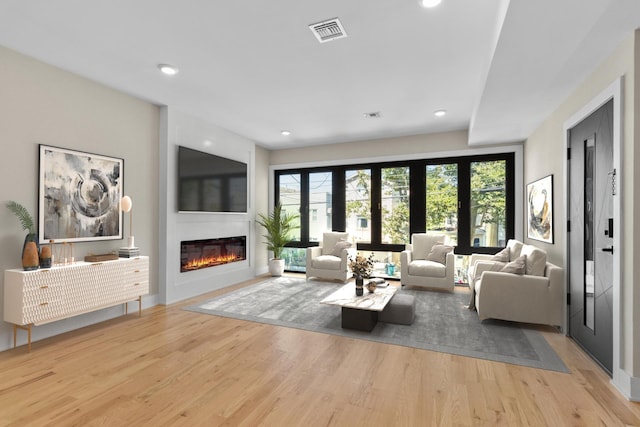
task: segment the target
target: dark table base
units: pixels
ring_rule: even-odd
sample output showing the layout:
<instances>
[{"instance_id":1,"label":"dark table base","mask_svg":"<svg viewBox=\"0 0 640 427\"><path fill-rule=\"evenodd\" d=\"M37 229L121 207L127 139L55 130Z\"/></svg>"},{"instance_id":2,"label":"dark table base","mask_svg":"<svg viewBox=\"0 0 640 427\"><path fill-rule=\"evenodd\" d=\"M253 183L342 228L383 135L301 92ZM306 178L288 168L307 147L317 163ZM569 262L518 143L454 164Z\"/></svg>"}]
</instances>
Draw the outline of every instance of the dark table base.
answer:
<instances>
[{"instance_id":1,"label":"dark table base","mask_svg":"<svg viewBox=\"0 0 640 427\"><path fill-rule=\"evenodd\" d=\"M378 320L378 312L375 311L342 307L342 328L351 329L369 332L374 328Z\"/></svg>"}]
</instances>

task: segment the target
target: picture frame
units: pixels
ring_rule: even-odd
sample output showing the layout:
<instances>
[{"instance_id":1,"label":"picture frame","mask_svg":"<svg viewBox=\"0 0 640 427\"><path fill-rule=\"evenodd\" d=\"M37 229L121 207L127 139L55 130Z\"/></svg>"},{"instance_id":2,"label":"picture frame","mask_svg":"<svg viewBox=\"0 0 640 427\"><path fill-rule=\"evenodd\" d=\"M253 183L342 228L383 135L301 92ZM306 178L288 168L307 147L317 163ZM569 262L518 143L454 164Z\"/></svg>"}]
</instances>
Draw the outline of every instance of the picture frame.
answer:
<instances>
[{"instance_id":1,"label":"picture frame","mask_svg":"<svg viewBox=\"0 0 640 427\"><path fill-rule=\"evenodd\" d=\"M553 175L549 175L527 184L526 190L527 198L527 236L528 238L552 244L554 240L553 219Z\"/></svg>"},{"instance_id":2,"label":"picture frame","mask_svg":"<svg viewBox=\"0 0 640 427\"><path fill-rule=\"evenodd\" d=\"M123 215L120 209L120 200L123 195L123 181L124 159L39 144L39 178L38 223L39 243L44 244L53 241L57 243L68 242L78 242L123 239Z\"/></svg>"}]
</instances>

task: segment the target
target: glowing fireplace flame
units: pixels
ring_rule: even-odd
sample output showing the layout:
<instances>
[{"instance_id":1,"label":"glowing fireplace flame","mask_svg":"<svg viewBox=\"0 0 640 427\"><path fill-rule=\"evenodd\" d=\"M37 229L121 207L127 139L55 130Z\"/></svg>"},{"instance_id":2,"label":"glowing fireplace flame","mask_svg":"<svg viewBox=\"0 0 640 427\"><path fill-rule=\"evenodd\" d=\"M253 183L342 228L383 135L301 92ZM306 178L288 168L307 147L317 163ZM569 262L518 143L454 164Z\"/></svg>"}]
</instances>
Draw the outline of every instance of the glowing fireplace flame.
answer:
<instances>
[{"instance_id":1,"label":"glowing fireplace flame","mask_svg":"<svg viewBox=\"0 0 640 427\"><path fill-rule=\"evenodd\" d=\"M197 269L210 267L232 262L239 260L243 260L237 255L233 255L209 257L204 257L196 259L191 260L183 265L182 268L183 271L190 270L197 270Z\"/></svg>"}]
</instances>

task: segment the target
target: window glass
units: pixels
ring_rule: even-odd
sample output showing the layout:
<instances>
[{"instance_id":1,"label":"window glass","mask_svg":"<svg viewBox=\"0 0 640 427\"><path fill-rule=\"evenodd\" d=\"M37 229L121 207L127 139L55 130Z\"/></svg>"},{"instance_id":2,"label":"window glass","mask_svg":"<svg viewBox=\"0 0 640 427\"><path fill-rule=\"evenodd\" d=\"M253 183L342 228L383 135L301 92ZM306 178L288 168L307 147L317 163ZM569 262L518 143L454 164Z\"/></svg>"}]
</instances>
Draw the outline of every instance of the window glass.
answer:
<instances>
[{"instance_id":1,"label":"window glass","mask_svg":"<svg viewBox=\"0 0 640 427\"><path fill-rule=\"evenodd\" d=\"M283 211L289 214L300 214L301 198L301 193L300 174L284 174L279 176L279 196ZM300 241L300 234L299 219L296 224L298 226L291 232L291 236L294 241Z\"/></svg>"},{"instance_id":2,"label":"window glass","mask_svg":"<svg viewBox=\"0 0 640 427\"><path fill-rule=\"evenodd\" d=\"M470 243L472 247L504 247L506 243L506 160L471 162L471 171L470 228L471 232Z\"/></svg>"},{"instance_id":3,"label":"window glass","mask_svg":"<svg viewBox=\"0 0 640 427\"><path fill-rule=\"evenodd\" d=\"M371 231L370 227L371 213L371 169L358 169L356 170L346 170L345 175L346 230L353 239L357 242L367 243L371 242Z\"/></svg>"},{"instance_id":4,"label":"window glass","mask_svg":"<svg viewBox=\"0 0 640 427\"><path fill-rule=\"evenodd\" d=\"M458 164L426 165L426 230L446 234L449 240L448 243L452 245L457 245L458 221Z\"/></svg>"},{"instance_id":5,"label":"window glass","mask_svg":"<svg viewBox=\"0 0 640 427\"><path fill-rule=\"evenodd\" d=\"M409 243L409 222L410 218L409 211L409 167L397 167L393 168L381 168L381 205L382 227L382 238L381 240L383 244L404 244Z\"/></svg>"},{"instance_id":6,"label":"window glass","mask_svg":"<svg viewBox=\"0 0 640 427\"><path fill-rule=\"evenodd\" d=\"M331 213L332 205L332 172L309 173L309 242L317 242L321 240L323 232L332 230L332 217Z\"/></svg>"}]
</instances>

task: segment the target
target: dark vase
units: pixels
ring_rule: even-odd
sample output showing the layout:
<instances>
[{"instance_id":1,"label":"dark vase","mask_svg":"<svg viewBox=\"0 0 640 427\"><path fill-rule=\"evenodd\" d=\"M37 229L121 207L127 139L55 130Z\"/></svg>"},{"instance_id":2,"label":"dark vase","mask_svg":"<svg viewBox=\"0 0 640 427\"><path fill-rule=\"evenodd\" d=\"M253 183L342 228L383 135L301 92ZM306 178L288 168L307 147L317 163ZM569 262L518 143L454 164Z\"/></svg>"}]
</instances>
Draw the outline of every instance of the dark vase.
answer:
<instances>
[{"instance_id":1,"label":"dark vase","mask_svg":"<svg viewBox=\"0 0 640 427\"><path fill-rule=\"evenodd\" d=\"M38 269L40 261L39 258L39 250L38 239L36 234L31 233L26 236L23 246L22 255L22 266L25 271L34 270Z\"/></svg>"},{"instance_id":2,"label":"dark vase","mask_svg":"<svg viewBox=\"0 0 640 427\"><path fill-rule=\"evenodd\" d=\"M362 296L363 294L363 277L358 275L359 276L355 276L356 294L356 296Z\"/></svg>"}]
</instances>

